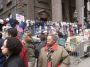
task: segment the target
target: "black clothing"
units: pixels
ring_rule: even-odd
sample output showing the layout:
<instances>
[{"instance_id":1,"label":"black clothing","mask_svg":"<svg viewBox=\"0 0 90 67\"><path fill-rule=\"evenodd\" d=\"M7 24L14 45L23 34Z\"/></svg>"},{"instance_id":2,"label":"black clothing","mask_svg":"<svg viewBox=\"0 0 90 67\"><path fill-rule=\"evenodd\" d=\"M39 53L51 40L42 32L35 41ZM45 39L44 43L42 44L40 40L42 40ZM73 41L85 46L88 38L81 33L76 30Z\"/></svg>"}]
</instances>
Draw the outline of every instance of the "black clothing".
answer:
<instances>
[{"instance_id":1,"label":"black clothing","mask_svg":"<svg viewBox=\"0 0 90 67\"><path fill-rule=\"evenodd\" d=\"M10 56L4 63L4 67L25 67L25 65L21 58L19 57L21 56Z\"/></svg>"},{"instance_id":2,"label":"black clothing","mask_svg":"<svg viewBox=\"0 0 90 67\"><path fill-rule=\"evenodd\" d=\"M4 41L1 37L0 40L0 67L3 67L3 62L5 61L5 57L2 53L1 48L3 44Z\"/></svg>"}]
</instances>

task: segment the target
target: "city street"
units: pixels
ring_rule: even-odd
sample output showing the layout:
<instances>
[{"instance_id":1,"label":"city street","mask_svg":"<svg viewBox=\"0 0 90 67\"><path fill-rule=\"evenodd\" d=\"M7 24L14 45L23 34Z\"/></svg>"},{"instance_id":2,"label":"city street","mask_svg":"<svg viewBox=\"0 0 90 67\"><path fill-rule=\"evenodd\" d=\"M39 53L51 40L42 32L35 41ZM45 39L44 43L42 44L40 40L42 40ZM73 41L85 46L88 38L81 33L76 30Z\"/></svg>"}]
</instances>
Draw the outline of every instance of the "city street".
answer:
<instances>
[{"instance_id":1,"label":"city street","mask_svg":"<svg viewBox=\"0 0 90 67\"><path fill-rule=\"evenodd\" d=\"M0 0L0 67L43 67L90 67L90 0Z\"/></svg>"},{"instance_id":2,"label":"city street","mask_svg":"<svg viewBox=\"0 0 90 67\"><path fill-rule=\"evenodd\" d=\"M79 59L80 58L69 57L71 58L71 62L70 67L90 67L90 62L89 64L90 60L90 57ZM37 63L35 63L35 67L36 67ZM36 61L37 61L37 60L36 59ZM78 63L78 61L79 61L79 62Z\"/></svg>"}]
</instances>

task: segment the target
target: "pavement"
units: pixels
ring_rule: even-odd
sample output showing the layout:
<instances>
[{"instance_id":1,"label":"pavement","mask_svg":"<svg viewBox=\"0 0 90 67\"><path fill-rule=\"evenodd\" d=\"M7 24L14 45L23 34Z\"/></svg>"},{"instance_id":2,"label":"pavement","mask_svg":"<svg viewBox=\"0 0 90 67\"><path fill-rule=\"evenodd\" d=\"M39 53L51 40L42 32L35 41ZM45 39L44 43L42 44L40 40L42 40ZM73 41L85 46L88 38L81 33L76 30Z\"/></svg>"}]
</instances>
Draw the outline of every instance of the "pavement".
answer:
<instances>
[{"instance_id":1,"label":"pavement","mask_svg":"<svg viewBox=\"0 0 90 67\"><path fill-rule=\"evenodd\" d=\"M75 57L71 57L71 63L70 67L90 67L90 57L84 58Z\"/></svg>"},{"instance_id":2,"label":"pavement","mask_svg":"<svg viewBox=\"0 0 90 67\"><path fill-rule=\"evenodd\" d=\"M90 57L78 58L80 57L74 57L70 56L70 63L71 61L70 67L90 67ZM36 62L34 67L37 67L37 60L36 58Z\"/></svg>"}]
</instances>

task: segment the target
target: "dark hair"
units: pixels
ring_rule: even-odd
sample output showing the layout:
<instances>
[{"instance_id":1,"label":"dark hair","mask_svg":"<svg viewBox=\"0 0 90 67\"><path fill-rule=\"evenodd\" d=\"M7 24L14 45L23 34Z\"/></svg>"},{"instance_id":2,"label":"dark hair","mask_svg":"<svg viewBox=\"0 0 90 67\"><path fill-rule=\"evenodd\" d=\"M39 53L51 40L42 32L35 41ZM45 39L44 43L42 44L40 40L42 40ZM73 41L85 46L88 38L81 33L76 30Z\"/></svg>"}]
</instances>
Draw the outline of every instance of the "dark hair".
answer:
<instances>
[{"instance_id":1,"label":"dark hair","mask_svg":"<svg viewBox=\"0 0 90 67\"><path fill-rule=\"evenodd\" d=\"M9 33L7 34L12 36L10 37L16 37L18 33L17 29L15 28L10 28L6 31Z\"/></svg>"},{"instance_id":2,"label":"dark hair","mask_svg":"<svg viewBox=\"0 0 90 67\"><path fill-rule=\"evenodd\" d=\"M0 31L0 38L2 38L2 33Z\"/></svg>"},{"instance_id":3,"label":"dark hair","mask_svg":"<svg viewBox=\"0 0 90 67\"><path fill-rule=\"evenodd\" d=\"M22 49L22 43L20 42L21 41L14 37L8 37L4 40L7 40L6 46L9 50L12 56L13 55L19 55Z\"/></svg>"},{"instance_id":4,"label":"dark hair","mask_svg":"<svg viewBox=\"0 0 90 67\"><path fill-rule=\"evenodd\" d=\"M58 32L60 31L56 32L58 33L59 38L63 38L63 36L62 32Z\"/></svg>"},{"instance_id":5,"label":"dark hair","mask_svg":"<svg viewBox=\"0 0 90 67\"><path fill-rule=\"evenodd\" d=\"M46 35L43 33L41 33L40 37L41 41L45 41L46 39Z\"/></svg>"}]
</instances>

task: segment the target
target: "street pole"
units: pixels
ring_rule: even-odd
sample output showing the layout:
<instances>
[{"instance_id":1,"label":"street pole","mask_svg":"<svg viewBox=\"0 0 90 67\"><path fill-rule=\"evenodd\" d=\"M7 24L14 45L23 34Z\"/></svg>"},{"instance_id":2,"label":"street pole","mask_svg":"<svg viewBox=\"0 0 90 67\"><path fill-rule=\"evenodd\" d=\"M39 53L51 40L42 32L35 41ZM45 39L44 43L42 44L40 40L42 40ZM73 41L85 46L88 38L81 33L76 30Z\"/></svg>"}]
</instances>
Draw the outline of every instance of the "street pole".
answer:
<instances>
[{"instance_id":1,"label":"street pole","mask_svg":"<svg viewBox=\"0 0 90 67\"><path fill-rule=\"evenodd\" d=\"M82 27L83 29L84 17L84 0L76 0L76 8L78 15L77 14L78 24L82 25L81 29Z\"/></svg>"}]
</instances>

